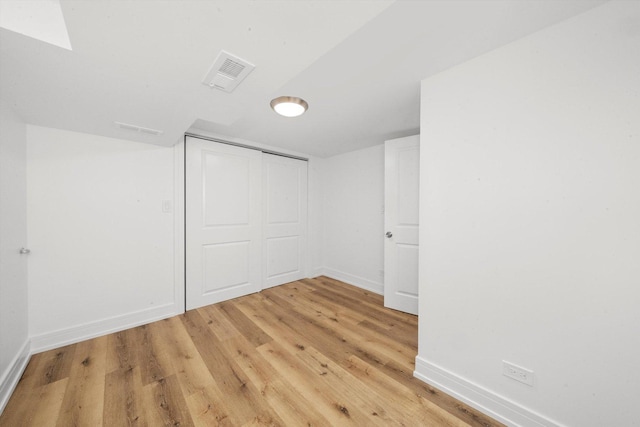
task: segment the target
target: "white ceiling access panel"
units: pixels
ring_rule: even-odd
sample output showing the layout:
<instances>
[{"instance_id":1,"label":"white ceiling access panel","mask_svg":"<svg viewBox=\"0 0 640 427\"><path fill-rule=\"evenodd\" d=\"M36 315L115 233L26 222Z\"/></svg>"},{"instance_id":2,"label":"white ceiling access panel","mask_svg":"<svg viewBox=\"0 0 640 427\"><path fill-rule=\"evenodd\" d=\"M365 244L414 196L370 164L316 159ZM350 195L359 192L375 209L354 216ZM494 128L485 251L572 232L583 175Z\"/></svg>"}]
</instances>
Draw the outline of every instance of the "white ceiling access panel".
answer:
<instances>
[{"instance_id":1,"label":"white ceiling access panel","mask_svg":"<svg viewBox=\"0 0 640 427\"><path fill-rule=\"evenodd\" d=\"M247 61L222 50L219 54L202 82L205 85L230 93L251 73L255 66Z\"/></svg>"}]
</instances>

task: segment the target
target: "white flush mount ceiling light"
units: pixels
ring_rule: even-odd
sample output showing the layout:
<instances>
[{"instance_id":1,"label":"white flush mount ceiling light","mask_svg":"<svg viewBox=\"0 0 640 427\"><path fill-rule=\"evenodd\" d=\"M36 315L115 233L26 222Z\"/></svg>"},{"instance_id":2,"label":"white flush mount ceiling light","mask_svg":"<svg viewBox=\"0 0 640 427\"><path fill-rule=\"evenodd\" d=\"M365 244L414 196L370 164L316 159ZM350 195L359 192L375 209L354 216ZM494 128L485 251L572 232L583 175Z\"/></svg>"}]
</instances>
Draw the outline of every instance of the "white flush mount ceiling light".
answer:
<instances>
[{"instance_id":1,"label":"white flush mount ceiling light","mask_svg":"<svg viewBox=\"0 0 640 427\"><path fill-rule=\"evenodd\" d=\"M270 104L272 109L277 113L283 116L288 117L296 117L302 115L308 108L308 103L302 99L297 97L285 96L281 96L272 100Z\"/></svg>"}]
</instances>

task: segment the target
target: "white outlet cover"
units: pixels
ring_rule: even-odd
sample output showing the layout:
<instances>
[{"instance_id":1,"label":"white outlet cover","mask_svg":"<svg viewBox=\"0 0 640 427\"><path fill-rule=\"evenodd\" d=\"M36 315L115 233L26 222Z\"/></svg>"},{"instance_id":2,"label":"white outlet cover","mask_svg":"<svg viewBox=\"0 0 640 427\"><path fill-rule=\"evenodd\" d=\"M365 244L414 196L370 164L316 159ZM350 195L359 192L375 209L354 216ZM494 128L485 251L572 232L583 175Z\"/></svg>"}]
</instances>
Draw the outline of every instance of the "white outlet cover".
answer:
<instances>
[{"instance_id":1,"label":"white outlet cover","mask_svg":"<svg viewBox=\"0 0 640 427\"><path fill-rule=\"evenodd\" d=\"M520 382L533 387L534 377L534 373L533 371L503 360L503 375Z\"/></svg>"}]
</instances>

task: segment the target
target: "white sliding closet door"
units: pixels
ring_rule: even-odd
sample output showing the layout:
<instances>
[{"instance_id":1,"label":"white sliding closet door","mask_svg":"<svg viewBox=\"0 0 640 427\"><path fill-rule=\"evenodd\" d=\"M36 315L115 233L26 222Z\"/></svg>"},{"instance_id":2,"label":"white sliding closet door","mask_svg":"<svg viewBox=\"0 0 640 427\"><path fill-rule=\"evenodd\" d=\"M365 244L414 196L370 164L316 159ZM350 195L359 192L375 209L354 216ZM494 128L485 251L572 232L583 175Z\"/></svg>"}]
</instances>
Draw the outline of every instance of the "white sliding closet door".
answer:
<instances>
[{"instance_id":1,"label":"white sliding closet door","mask_svg":"<svg viewBox=\"0 0 640 427\"><path fill-rule=\"evenodd\" d=\"M187 136L186 143L185 201L186 241L186 308L191 309L260 291L262 284L262 152L209 141Z\"/></svg>"},{"instance_id":2,"label":"white sliding closet door","mask_svg":"<svg viewBox=\"0 0 640 427\"><path fill-rule=\"evenodd\" d=\"M307 207L307 161L300 160L264 153L262 166L263 172L263 231L264 235L263 252L263 289L300 279L306 277L306 257Z\"/></svg>"}]
</instances>

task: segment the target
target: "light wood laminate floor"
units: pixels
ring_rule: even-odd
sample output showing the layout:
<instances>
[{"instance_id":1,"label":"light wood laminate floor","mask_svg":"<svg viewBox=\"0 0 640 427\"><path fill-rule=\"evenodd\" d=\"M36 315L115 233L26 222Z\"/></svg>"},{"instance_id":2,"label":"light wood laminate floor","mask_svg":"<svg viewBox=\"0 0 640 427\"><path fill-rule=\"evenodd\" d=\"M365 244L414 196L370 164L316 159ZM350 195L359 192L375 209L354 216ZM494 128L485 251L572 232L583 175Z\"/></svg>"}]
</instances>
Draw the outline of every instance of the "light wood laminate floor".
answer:
<instances>
[{"instance_id":1,"label":"light wood laminate floor","mask_svg":"<svg viewBox=\"0 0 640 427\"><path fill-rule=\"evenodd\" d=\"M247 296L190 311L183 315L34 355L0 419L0 426L256 426L260 425L289 426L501 426L497 422L412 377L417 349L417 317L384 308L382 297L325 277L290 283Z\"/></svg>"}]
</instances>

